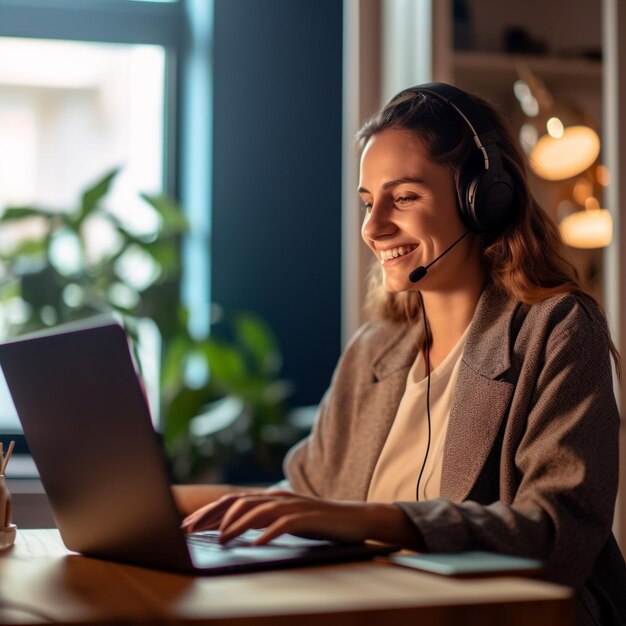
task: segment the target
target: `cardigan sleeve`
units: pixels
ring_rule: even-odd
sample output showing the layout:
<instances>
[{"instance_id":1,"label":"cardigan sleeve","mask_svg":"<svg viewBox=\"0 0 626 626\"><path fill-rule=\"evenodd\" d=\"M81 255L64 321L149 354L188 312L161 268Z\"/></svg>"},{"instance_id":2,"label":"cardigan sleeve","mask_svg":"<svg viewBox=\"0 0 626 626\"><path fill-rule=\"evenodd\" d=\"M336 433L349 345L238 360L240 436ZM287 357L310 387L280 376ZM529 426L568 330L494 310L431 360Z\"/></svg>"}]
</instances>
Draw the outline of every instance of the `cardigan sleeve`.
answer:
<instances>
[{"instance_id":1,"label":"cardigan sleeve","mask_svg":"<svg viewBox=\"0 0 626 626\"><path fill-rule=\"evenodd\" d=\"M520 381L516 392L528 395L528 411L513 459L517 478L517 487L511 502L499 500L487 505L471 501L456 503L443 499L420 502L397 503L421 533L428 551L445 552L479 549L536 557L545 560L547 578L576 587L582 585L591 573L596 558L610 535L617 489L619 417L613 392L607 329L603 319L590 314L579 302L549 333L530 380Z\"/></svg>"}]
</instances>

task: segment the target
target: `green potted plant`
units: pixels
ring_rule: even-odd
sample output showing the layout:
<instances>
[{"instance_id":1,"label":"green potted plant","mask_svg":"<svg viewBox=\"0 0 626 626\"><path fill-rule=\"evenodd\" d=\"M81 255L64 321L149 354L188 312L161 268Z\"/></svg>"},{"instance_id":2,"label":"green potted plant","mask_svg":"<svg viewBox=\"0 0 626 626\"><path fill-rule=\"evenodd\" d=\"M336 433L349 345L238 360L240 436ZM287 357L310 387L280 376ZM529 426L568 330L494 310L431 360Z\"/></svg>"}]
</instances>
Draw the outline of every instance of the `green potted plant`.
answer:
<instances>
[{"instance_id":1,"label":"green potted plant","mask_svg":"<svg viewBox=\"0 0 626 626\"><path fill-rule=\"evenodd\" d=\"M291 385L280 377L281 355L275 336L263 320L251 313L238 313L214 324L211 336L192 345L187 338L180 337L172 344L163 368L163 386L165 401L165 438L174 466L174 474L180 477L234 483L271 482L281 478L281 461L287 448L294 443L299 434L288 424L285 401L291 391ZM190 375L181 377L181 362ZM193 368L199 373L194 377Z\"/></svg>"},{"instance_id":2,"label":"green potted plant","mask_svg":"<svg viewBox=\"0 0 626 626\"><path fill-rule=\"evenodd\" d=\"M275 337L264 322L250 313L238 313L214 326L210 336L200 340L191 337L187 328L187 317L180 295L180 243L187 226L182 209L169 197L141 194L157 216L155 230L138 235L103 203L119 170L115 169L84 191L77 206L69 210L53 210L36 206L7 208L0 217L0 232L22 233L0 252L0 322L5 337L105 312L120 314L136 348L141 320L151 320L157 328L161 344L159 371L163 434L175 481L197 480L208 473L218 478L234 458L247 460L261 472L280 473L279 460L272 454L275 441L285 437L285 400L290 388L279 376L281 356ZM110 245L93 253L93 232L107 233Z\"/></svg>"},{"instance_id":3,"label":"green potted plant","mask_svg":"<svg viewBox=\"0 0 626 626\"><path fill-rule=\"evenodd\" d=\"M52 209L37 207L15 207L6 209L0 218L0 228L16 232L15 243L4 248L0 253L3 275L0 281L0 300L5 334L12 335L103 312L113 310L128 318L139 318L149 313L161 331L168 328L170 311L157 308L158 292L174 289L180 273L179 252L180 235L187 229L184 215L169 198L158 196L142 196L157 214L159 225L155 231L140 235L135 233L101 202L118 172L116 168L84 192L78 205L70 210ZM106 232L110 241L108 248L93 251L94 230ZM139 262L144 265L143 285L132 275L131 266Z\"/></svg>"}]
</instances>

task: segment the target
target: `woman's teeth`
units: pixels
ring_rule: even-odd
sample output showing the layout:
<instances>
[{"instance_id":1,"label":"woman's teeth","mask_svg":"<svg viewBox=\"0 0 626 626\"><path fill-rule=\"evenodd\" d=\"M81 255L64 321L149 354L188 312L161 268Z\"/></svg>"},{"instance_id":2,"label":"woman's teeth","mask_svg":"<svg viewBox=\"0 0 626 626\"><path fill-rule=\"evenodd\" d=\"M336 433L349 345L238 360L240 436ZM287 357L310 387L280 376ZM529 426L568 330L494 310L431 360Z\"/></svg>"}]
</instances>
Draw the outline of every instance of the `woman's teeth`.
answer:
<instances>
[{"instance_id":1,"label":"woman's teeth","mask_svg":"<svg viewBox=\"0 0 626 626\"><path fill-rule=\"evenodd\" d=\"M400 246L392 249L380 251L381 263L384 263L385 261L400 257L413 251L418 245L407 245L405 246Z\"/></svg>"}]
</instances>

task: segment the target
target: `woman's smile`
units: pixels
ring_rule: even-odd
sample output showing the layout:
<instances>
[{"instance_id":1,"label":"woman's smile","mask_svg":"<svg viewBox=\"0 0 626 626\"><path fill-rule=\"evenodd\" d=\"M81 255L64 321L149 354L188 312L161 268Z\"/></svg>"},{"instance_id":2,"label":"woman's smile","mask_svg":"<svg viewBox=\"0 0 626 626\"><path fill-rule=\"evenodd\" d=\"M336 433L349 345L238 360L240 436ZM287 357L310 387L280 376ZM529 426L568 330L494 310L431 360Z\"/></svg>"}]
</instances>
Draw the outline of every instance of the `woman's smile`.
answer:
<instances>
[{"instance_id":1,"label":"woman's smile","mask_svg":"<svg viewBox=\"0 0 626 626\"><path fill-rule=\"evenodd\" d=\"M379 251L381 265L385 267L390 267L402 263L407 260L407 258L412 256L413 252L418 248L418 244L409 244L385 249Z\"/></svg>"}]
</instances>

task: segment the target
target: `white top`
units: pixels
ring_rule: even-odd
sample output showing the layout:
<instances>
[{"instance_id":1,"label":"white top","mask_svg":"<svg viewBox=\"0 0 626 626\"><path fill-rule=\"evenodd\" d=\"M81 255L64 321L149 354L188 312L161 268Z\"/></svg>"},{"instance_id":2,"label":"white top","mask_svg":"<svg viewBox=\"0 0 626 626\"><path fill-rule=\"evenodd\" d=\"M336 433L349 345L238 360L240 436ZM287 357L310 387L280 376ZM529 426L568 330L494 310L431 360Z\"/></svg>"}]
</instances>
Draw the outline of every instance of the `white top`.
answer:
<instances>
[{"instance_id":1,"label":"white top","mask_svg":"<svg viewBox=\"0 0 626 626\"><path fill-rule=\"evenodd\" d=\"M375 468L368 492L367 502L397 502L415 501L418 477L426 454L428 435L428 426L426 402L428 381L425 375L425 360L421 349L408 374L405 392ZM431 499L439 496L444 443L446 434L453 394L469 327L464 333L455 346L442 362L431 372L430 395L431 442L420 484L419 500Z\"/></svg>"}]
</instances>

